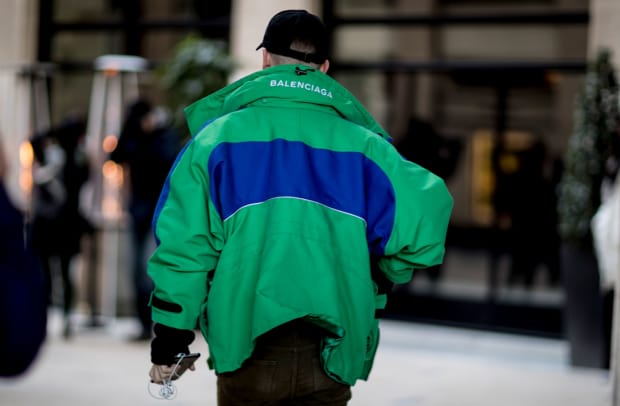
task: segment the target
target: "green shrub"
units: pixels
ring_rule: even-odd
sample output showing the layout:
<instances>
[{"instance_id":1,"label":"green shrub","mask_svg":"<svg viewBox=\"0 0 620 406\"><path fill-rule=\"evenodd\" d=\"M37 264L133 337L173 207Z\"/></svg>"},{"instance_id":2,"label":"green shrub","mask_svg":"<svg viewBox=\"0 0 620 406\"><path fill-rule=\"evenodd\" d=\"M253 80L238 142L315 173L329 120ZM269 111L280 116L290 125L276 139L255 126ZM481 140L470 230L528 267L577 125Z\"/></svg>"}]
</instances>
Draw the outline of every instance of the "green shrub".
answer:
<instances>
[{"instance_id":1,"label":"green shrub","mask_svg":"<svg viewBox=\"0 0 620 406\"><path fill-rule=\"evenodd\" d=\"M591 247L592 239L590 228L591 220L601 202L601 186L605 173L605 166L612 154L612 137L618 137L619 114L618 97L618 86L609 50L603 49L598 54L595 60L589 64L583 89L577 99L574 117L574 129L569 139L564 161L564 170L558 191L558 205L559 233L563 240L572 242L585 247Z\"/></svg>"},{"instance_id":2,"label":"green shrub","mask_svg":"<svg viewBox=\"0 0 620 406\"><path fill-rule=\"evenodd\" d=\"M175 126L180 129L183 133L187 133L183 109L190 104L225 86L227 82L228 76L234 67L233 61L228 53L226 42L207 39L192 35L187 37L176 46L172 58L157 68L157 74L161 87L166 93L166 102L172 113Z\"/></svg>"}]
</instances>

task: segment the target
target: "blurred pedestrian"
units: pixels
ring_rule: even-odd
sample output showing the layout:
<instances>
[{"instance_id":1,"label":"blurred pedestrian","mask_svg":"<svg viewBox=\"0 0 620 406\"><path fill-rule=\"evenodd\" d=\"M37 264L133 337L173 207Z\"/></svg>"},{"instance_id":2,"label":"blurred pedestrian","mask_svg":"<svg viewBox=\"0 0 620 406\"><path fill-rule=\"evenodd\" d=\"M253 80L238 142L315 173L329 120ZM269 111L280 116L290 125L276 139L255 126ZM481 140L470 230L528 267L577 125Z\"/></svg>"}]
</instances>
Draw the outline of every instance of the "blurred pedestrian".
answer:
<instances>
[{"instance_id":1,"label":"blurred pedestrian","mask_svg":"<svg viewBox=\"0 0 620 406\"><path fill-rule=\"evenodd\" d=\"M156 108L148 101L141 99L129 106L119 139L118 144L109 157L117 163L126 164L130 180L129 213L131 217L132 259L132 278L135 308L142 331L134 339L139 340L148 340L152 337L150 309L148 305L153 285L146 271L146 263L154 246L151 224L156 205L167 174L179 150L179 138L167 122L167 118L162 111Z\"/></svg>"},{"instance_id":2,"label":"blurred pedestrian","mask_svg":"<svg viewBox=\"0 0 620 406\"><path fill-rule=\"evenodd\" d=\"M167 179L153 224L159 244L148 264L155 286L151 302L156 336L151 343L151 380L160 384L173 373L176 354L188 352L198 322L209 347L209 365L216 371L218 405L294 404L299 405L345 405L351 397L351 387L359 379L368 379L379 340L378 318L388 298L371 275L372 256L383 279L393 283L408 283L414 269L436 265L443 260L446 230L453 201L442 179L402 157L388 141L389 136L347 90L326 74L330 64L327 58L327 31L319 18L303 10L286 10L272 17L261 43L263 68L186 108L192 139L183 151Z\"/></svg>"},{"instance_id":3,"label":"blurred pedestrian","mask_svg":"<svg viewBox=\"0 0 620 406\"><path fill-rule=\"evenodd\" d=\"M45 296L44 277L39 261L30 248L28 236L25 232L24 215L12 202L5 188L4 177L8 167L0 144L0 281L0 357L0 377L14 377L26 371L34 362L45 339L47 326L47 301Z\"/></svg>"},{"instance_id":4,"label":"blurred pedestrian","mask_svg":"<svg viewBox=\"0 0 620 406\"><path fill-rule=\"evenodd\" d=\"M519 165L512 175L506 202L511 220L510 237L510 252L511 262L507 282L509 286L521 284L527 289L531 289L535 284L536 276L540 269L546 272L546 283L550 286L556 286L559 282L560 271L559 266L559 236L557 232L557 219L555 191L555 184L545 174L545 166L548 158L546 145L541 140L536 140L531 147L517 153Z\"/></svg>"},{"instance_id":5,"label":"blurred pedestrian","mask_svg":"<svg viewBox=\"0 0 620 406\"><path fill-rule=\"evenodd\" d=\"M33 165L32 241L34 249L41 259L45 271L48 296L50 305L54 304L56 288L55 277L59 271L62 282L62 307L64 319L63 336L68 339L72 334L71 316L74 300L74 288L71 272L72 259L81 251L81 238L83 234L90 231L91 227L79 209L79 198L81 189L89 175L89 166L83 142L85 131L85 124L83 120L75 118L68 118L57 127L35 136L31 141L35 159Z\"/></svg>"}]
</instances>

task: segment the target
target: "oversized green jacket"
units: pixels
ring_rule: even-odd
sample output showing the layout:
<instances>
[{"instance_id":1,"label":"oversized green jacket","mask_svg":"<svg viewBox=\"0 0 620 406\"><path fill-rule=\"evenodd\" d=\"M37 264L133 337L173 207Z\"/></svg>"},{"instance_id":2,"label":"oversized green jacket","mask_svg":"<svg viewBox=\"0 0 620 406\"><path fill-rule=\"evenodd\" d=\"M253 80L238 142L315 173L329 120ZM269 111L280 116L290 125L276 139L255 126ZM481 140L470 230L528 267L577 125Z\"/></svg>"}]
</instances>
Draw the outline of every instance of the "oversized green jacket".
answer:
<instances>
[{"instance_id":1,"label":"oversized green jacket","mask_svg":"<svg viewBox=\"0 0 620 406\"><path fill-rule=\"evenodd\" d=\"M326 373L339 382L350 384L368 377L379 338L376 310L386 305L371 274L371 258L376 258L382 276L395 283L408 283L413 270L442 263L446 231L453 201L442 180L421 167L403 159L388 140L388 135L349 92L327 75L305 66L281 65L256 72L187 107L186 112L192 138L177 159L164 186L153 222L158 247L149 261L148 272L155 284L151 305L154 322L179 329L194 329L198 322L210 349L209 365L218 372L234 371L251 355L256 337L289 320L306 317L330 332L323 342L321 355Z\"/></svg>"}]
</instances>

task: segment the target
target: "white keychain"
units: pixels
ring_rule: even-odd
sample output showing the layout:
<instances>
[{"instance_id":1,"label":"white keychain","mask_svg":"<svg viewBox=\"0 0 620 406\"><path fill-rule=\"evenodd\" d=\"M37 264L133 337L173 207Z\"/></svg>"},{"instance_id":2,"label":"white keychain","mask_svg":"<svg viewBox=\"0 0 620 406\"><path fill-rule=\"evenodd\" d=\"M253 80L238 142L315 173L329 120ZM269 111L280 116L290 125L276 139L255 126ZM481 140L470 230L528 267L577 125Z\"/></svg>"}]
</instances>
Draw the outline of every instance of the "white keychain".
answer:
<instances>
[{"instance_id":1,"label":"white keychain","mask_svg":"<svg viewBox=\"0 0 620 406\"><path fill-rule=\"evenodd\" d=\"M148 391L151 396L157 399L164 400L170 400L175 398L177 394L177 390L176 386L172 381L177 379L184 373L187 368L189 368L200 355L199 353L187 354L180 353L175 358L177 361L169 376L162 383L157 394L153 393L152 386L153 381L148 383ZM186 362L182 361L186 360Z\"/></svg>"}]
</instances>

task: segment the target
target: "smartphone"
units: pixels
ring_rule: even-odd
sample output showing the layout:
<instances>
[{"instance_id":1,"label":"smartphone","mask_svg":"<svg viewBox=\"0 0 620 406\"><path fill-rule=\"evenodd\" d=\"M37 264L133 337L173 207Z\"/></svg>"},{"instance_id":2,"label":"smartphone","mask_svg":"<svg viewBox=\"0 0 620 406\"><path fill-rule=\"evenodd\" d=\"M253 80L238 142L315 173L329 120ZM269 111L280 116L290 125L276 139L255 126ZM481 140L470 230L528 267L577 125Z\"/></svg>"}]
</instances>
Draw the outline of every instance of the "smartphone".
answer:
<instances>
[{"instance_id":1,"label":"smartphone","mask_svg":"<svg viewBox=\"0 0 620 406\"><path fill-rule=\"evenodd\" d=\"M178 354L174 359L174 363L172 367L177 366L171 379L174 380L178 379L200 356L200 353L192 353L188 354Z\"/></svg>"}]
</instances>

